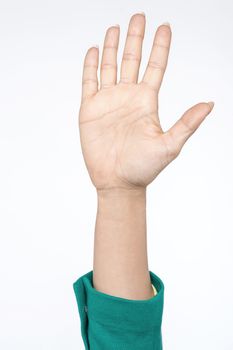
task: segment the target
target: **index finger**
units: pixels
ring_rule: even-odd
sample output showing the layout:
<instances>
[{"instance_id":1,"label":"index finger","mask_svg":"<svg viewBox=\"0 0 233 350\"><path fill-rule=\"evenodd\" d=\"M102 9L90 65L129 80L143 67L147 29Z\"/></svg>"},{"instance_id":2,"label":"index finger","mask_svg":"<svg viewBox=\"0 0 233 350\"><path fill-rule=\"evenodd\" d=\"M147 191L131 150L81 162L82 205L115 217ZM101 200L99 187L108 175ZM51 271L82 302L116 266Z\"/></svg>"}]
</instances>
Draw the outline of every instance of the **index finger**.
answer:
<instances>
[{"instance_id":1,"label":"index finger","mask_svg":"<svg viewBox=\"0 0 233 350\"><path fill-rule=\"evenodd\" d=\"M152 48L150 56L142 81L147 84L153 89L158 92L160 88L167 64L170 47L171 39L171 29L168 23L164 23L158 27L155 34Z\"/></svg>"}]
</instances>

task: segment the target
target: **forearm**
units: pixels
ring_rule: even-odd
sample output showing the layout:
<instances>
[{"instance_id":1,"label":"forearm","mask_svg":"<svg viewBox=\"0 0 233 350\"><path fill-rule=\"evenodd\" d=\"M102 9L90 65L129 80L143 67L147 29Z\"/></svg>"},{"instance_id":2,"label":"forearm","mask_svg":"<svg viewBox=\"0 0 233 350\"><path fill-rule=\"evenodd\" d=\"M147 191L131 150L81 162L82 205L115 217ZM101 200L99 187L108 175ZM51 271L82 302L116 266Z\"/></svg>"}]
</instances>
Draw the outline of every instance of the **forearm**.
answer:
<instances>
[{"instance_id":1,"label":"forearm","mask_svg":"<svg viewBox=\"0 0 233 350\"><path fill-rule=\"evenodd\" d=\"M146 188L141 188L140 190L118 189L103 191L105 190L97 191L98 204L95 229L93 272L93 284L96 289L107 294L130 299L150 299L154 294L151 284L148 268L147 245L146 214Z\"/></svg>"}]
</instances>

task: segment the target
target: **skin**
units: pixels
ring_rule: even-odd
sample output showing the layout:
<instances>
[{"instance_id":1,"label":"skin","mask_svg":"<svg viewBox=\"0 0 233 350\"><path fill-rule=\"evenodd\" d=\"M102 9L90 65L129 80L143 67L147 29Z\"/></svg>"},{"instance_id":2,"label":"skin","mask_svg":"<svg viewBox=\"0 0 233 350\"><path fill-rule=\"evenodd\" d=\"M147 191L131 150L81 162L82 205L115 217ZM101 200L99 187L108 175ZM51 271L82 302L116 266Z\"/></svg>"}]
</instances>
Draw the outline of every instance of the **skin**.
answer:
<instances>
[{"instance_id":1,"label":"skin","mask_svg":"<svg viewBox=\"0 0 233 350\"><path fill-rule=\"evenodd\" d=\"M146 18L144 13L136 13L130 19L120 68L119 81L117 81L117 51L119 43L120 29L118 25L110 27L106 30L101 60L98 47L89 47L84 60L82 82L82 94L79 115L79 128L82 151L85 163L92 182L96 189L98 206L96 215L93 268L93 286L98 290L105 293L130 299L147 299L153 296L148 267L146 236L146 197L147 187L169 163L177 157L185 143L196 130L213 108L214 102L200 102L186 110L176 123L166 131L162 130L160 123L158 109L158 95L167 65L172 33L170 25L164 23L158 27L155 33L147 66L141 81L138 80Z\"/></svg>"}]
</instances>

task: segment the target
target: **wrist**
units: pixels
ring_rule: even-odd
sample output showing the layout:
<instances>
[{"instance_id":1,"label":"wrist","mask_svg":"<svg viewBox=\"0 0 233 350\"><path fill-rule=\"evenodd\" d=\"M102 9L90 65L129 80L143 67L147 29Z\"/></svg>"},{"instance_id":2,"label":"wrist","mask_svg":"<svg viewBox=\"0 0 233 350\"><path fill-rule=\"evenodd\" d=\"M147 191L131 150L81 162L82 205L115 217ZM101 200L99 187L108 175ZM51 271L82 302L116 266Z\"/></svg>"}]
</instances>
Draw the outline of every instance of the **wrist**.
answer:
<instances>
[{"instance_id":1,"label":"wrist","mask_svg":"<svg viewBox=\"0 0 233 350\"><path fill-rule=\"evenodd\" d=\"M136 221L135 215L137 218L145 216L146 208L146 188L129 189L121 188L115 188L111 189L99 190L97 192L97 199L98 203L97 214L99 216L104 220L116 221L124 225L131 225L129 224Z\"/></svg>"},{"instance_id":2,"label":"wrist","mask_svg":"<svg viewBox=\"0 0 233 350\"><path fill-rule=\"evenodd\" d=\"M146 192L147 188L145 187L130 188L118 187L111 187L113 188L100 189L96 189L96 191L98 198L123 198L132 198L136 199L138 197L147 195L146 194Z\"/></svg>"}]
</instances>

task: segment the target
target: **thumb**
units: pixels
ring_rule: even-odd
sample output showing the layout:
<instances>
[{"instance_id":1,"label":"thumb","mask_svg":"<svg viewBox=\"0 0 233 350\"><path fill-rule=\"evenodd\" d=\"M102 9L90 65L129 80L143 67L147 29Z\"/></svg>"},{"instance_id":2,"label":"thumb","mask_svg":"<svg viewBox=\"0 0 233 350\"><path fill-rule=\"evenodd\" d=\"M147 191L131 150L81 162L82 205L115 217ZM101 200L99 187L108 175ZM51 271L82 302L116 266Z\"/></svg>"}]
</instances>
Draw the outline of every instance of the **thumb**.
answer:
<instances>
[{"instance_id":1,"label":"thumb","mask_svg":"<svg viewBox=\"0 0 233 350\"><path fill-rule=\"evenodd\" d=\"M179 153L187 139L194 133L203 121L208 114L212 111L215 102L209 101L211 102L202 102L195 105L188 109L174 125L169 129L165 133L170 143L170 149L174 151L174 155L177 151Z\"/></svg>"}]
</instances>

